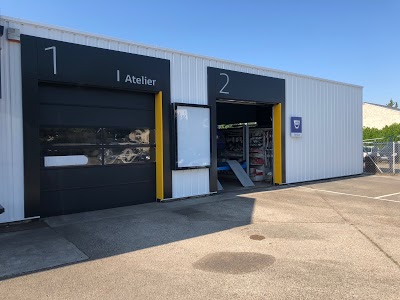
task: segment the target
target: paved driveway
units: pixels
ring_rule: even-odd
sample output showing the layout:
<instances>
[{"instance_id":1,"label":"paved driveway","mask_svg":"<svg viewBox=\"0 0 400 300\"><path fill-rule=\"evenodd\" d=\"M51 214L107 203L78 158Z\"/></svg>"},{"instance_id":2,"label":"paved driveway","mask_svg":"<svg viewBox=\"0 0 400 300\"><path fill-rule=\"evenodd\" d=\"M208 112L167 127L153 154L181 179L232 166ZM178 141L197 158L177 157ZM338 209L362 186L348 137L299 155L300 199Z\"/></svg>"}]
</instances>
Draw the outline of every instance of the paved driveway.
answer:
<instances>
[{"instance_id":1,"label":"paved driveway","mask_svg":"<svg viewBox=\"0 0 400 300\"><path fill-rule=\"evenodd\" d=\"M369 176L314 183L263 191L259 190L240 194L225 194L164 204L150 204L46 219L48 227L12 233L0 233L0 264L3 268L3 279L0 283L1 295L9 299L355 299L400 299L400 177ZM12 272L22 272L24 265L29 274L12 276ZM37 244L28 242L30 237L36 237ZM19 248L12 258L12 249ZM11 243L14 247L5 247Z\"/></svg>"}]
</instances>

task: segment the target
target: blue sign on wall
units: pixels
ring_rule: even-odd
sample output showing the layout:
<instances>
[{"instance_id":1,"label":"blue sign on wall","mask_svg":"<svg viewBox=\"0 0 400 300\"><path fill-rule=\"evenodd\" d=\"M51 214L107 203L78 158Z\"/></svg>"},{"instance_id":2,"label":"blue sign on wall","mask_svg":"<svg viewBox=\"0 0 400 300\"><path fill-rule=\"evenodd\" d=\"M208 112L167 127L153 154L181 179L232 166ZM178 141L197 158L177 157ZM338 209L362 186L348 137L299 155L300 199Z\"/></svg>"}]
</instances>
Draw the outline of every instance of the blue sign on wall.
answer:
<instances>
[{"instance_id":1,"label":"blue sign on wall","mask_svg":"<svg viewBox=\"0 0 400 300\"><path fill-rule=\"evenodd\" d=\"M302 117L291 117L291 136L294 137L301 137L302 135Z\"/></svg>"}]
</instances>

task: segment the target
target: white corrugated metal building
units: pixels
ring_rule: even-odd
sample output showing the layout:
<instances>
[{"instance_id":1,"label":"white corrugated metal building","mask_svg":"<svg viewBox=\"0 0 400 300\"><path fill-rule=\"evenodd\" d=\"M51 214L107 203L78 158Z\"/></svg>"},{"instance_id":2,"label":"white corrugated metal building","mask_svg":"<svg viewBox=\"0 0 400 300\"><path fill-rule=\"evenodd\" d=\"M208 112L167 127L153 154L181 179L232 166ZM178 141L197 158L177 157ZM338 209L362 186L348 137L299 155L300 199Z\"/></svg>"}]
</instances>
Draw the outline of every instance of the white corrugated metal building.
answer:
<instances>
[{"instance_id":1,"label":"white corrugated metal building","mask_svg":"<svg viewBox=\"0 0 400 300\"><path fill-rule=\"evenodd\" d=\"M285 178L281 183L285 184L359 174L363 172L362 153L362 87L354 85L302 75L232 62L223 60L152 47L124 41L11 18L2 16L0 23L4 28L4 34L0 37L1 53L0 143L0 203L6 210L0 217L0 223L17 221L36 216L26 213L26 201L24 191L24 147L23 84L21 52L21 42L10 39L11 29L17 29L23 35L116 51L164 59L170 61L170 103L209 105L208 76L208 67L243 73L270 77L285 80L285 95L283 127L286 132L282 137L285 146L282 160L285 167ZM210 171L208 167L171 170L171 194L168 198L178 198L210 194ZM291 120L293 116L302 117L302 136L298 138L290 136Z\"/></svg>"},{"instance_id":2,"label":"white corrugated metal building","mask_svg":"<svg viewBox=\"0 0 400 300\"><path fill-rule=\"evenodd\" d=\"M400 123L400 109L394 107L390 107L383 105L372 103L363 102L363 127L375 128L380 129L384 128L385 126L389 126L395 123Z\"/></svg>"}]
</instances>

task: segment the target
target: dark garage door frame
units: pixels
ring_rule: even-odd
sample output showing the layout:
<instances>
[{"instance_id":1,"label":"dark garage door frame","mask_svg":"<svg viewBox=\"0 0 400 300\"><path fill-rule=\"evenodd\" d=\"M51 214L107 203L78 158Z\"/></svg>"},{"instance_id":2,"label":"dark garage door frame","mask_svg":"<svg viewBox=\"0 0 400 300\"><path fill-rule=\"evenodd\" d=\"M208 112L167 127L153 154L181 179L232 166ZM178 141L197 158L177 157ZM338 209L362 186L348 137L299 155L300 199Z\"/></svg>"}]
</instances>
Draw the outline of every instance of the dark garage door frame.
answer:
<instances>
[{"instance_id":1,"label":"dark garage door frame","mask_svg":"<svg viewBox=\"0 0 400 300\"><path fill-rule=\"evenodd\" d=\"M51 86L60 85L98 89L103 89L108 92L113 91L127 91L151 94L155 102L156 156L157 191L153 191L158 200L172 197L172 175L170 161L170 147L169 143L170 117L170 62L167 60L126 53L23 35L21 35L21 44L22 77L24 138L24 171L25 217L41 216L41 167L39 135L40 119L40 105L39 84L46 84ZM89 210L96 209L96 207L83 207L77 210ZM110 203L110 207L124 205L120 203L116 205ZM106 203L98 208L108 208ZM134 192L129 194L131 198L136 196ZM125 205L133 203L128 201Z\"/></svg>"},{"instance_id":2,"label":"dark garage door frame","mask_svg":"<svg viewBox=\"0 0 400 300\"><path fill-rule=\"evenodd\" d=\"M217 100L235 101L244 102L252 102L262 104L273 104L274 150L274 183L281 184L286 182L285 163L285 80L277 78L246 73L211 67L208 67L207 71L208 97L208 103L211 107L211 136L213 137L211 141L211 150L210 187L210 192L218 192L217 182L218 180L217 161Z\"/></svg>"}]
</instances>

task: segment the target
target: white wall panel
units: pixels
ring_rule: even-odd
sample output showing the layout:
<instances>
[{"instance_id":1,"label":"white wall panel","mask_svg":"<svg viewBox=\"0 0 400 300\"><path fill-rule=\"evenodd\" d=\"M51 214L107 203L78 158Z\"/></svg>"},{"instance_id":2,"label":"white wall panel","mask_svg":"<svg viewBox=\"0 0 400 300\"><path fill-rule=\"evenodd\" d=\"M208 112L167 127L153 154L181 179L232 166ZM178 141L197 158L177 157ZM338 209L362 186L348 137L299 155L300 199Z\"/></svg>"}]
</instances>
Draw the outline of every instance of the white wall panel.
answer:
<instances>
[{"instance_id":1,"label":"white wall panel","mask_svg":"<svg viewBox=\"0 0 400 300\"><path fill-rule=\"evenodd\" d=\"M209 193L209 169L195 169L193 170L181 170L172 172L172 178L173 198L179 198L197 195L204 195Z\"/></svg>"},{"instance_id":2,"label":"white wall panel","mask_svg":"<svg viewBox=\"0 0 400 300\"><path fill-rule=\"evenodd\" d=\"M304 78L296 78L292 76L287 78L286 121L287 132L286 137L286 179L288 183L343 176L362 173L362 120L361 116L362 98L362 89L358 87L347 85ZM291 116L303 116L303 138L293 138L288 134Z\"/></svg>"},{"instance_id":3,"label":"white wall panel","mask_svg":"<svg viewBox=\"0 0 400 300\"><path fill-rule=\"evenodd\" d=\"M171 63L171 101L174 102L196 104L207 104L208 100L206 96L207 93L206 88L207 84L206 79L206 68L198 68L198 63L202 64L201 60L194 57L178 54L174 54ZM173 171L172 181L173 197L176 198L183 197L206 194L209 193L209 169L196 169L191 171L183 170Z\"/></svg>"},{"instance_id":4,"label":"white wall panel","mask_svg":"<svg viewBox=\"0 0 400 300\"><path fill-rule=\"evenodd\" d=\"M171 61L171 101L196 104L208 104L207 93L207 66L279 78L286 80L286 102L285 106L286 144L286 181L290 183L362 173L362 87L296 74L230 62L132 43L55 27L8 18L1 21L7 27L19 28L23 34L132 53L168 59ZM8 50L4 35L2 41L2 56L10 61L10 65L2 64L3 80L4 94L9 96L0 102L1 126L0 130L2 143L0 145L2 167L0 171L0 196L15 205L17 214L2 216L0 220L21 218L21 207L23 184L21 176L22 152L22 134L21 101L17 85L12 89L6 81L19 70L17 54L18 50L12 54ZM209 173L207 168L203 170L173 171L173 197L184 197L209 193ZM290 116L303 116L303 137L299 138L290 137ZM15 70L7 73L7 68Z\"/></svg>"},{"instance_id":5,"label":"white wall panel","mask_svg":"<svg viewBox=\"0 0 400 300\"><path fill-rule=\"evenodd\" d=\"M15 42L10 43L6 41L4 35L1 39L1 70L2 74L1 78L2 92L2 96L0 100L0 203L5 209L5 213L0 215L0 223L24 219L24 207L23 162L22 99L20 44Z\"/></svg>"}]
</instances>

